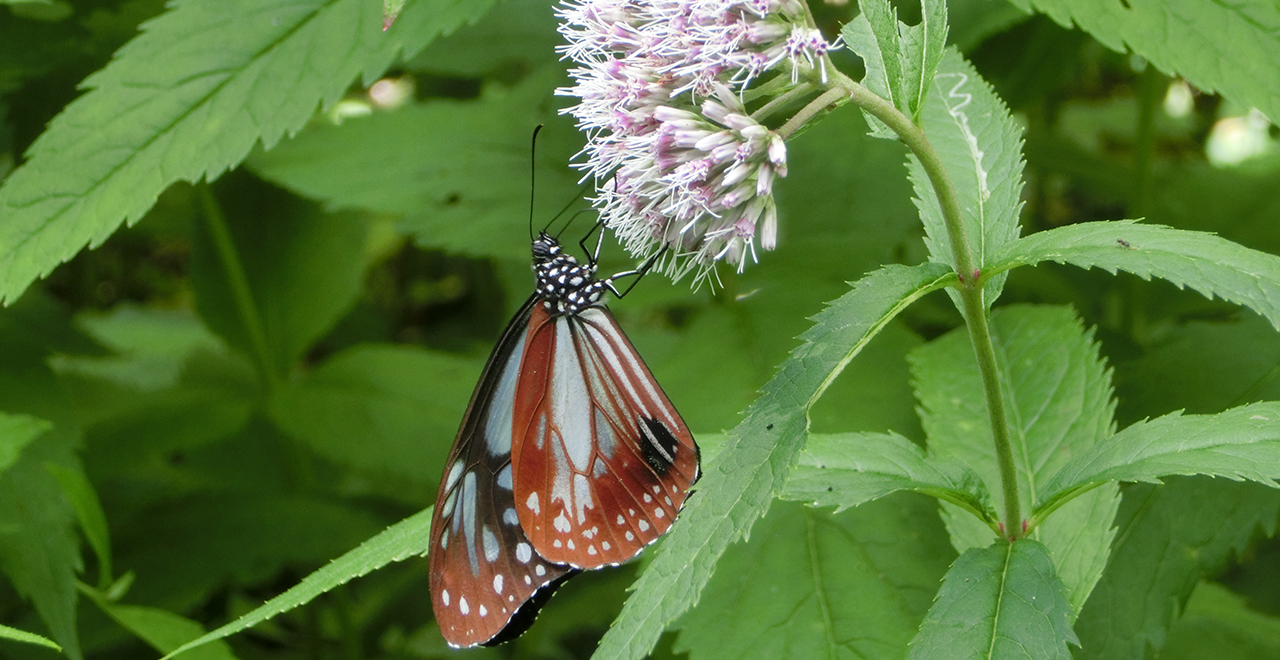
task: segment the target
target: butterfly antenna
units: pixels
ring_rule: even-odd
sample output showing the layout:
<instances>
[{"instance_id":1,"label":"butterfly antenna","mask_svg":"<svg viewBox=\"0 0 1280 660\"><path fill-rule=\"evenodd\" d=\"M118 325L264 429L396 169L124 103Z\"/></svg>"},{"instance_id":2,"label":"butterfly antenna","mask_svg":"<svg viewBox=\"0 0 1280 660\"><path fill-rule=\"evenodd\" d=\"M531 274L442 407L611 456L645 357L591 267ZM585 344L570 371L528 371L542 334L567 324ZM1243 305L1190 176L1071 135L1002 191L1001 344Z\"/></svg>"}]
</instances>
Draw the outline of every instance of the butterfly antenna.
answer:
<instances>
[{"instance_id":1,"label":"butterfly antenna","mask_svg":"<svg viewBox=\"0 0 1280 660\"><path fill-rule=\"evenodd\" d=\"M533 242L533 234L532 229L533 225L535 194L536 188L535 184L536 180L536 143L539 132L543 129L544 124L539 124L534 129L531 140L530 158L531 162L530 177L530 200L528 222L528 229L530 241Z\"/></svg>"}]
</instances>

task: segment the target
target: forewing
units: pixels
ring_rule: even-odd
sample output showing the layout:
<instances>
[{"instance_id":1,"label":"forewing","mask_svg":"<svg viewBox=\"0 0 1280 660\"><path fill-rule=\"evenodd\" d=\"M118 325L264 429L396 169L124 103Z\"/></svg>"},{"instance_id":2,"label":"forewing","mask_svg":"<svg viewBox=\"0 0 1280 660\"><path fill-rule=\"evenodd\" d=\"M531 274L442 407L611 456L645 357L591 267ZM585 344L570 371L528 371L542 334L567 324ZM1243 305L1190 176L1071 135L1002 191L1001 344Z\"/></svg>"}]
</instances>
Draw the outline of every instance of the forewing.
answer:
<instances>
[{"instance_id":1,"label":"forewing","mask_svg":"<svg viewBox=\"0 0 1280 660\"><path fill-rule=\"evenodd\" d=\"M690 431L606 308L590 308L578 314L550 318L540 306L532 310L528 343L522 367L525 377L516 393L515 419L529 424L515 427L516 442L511 461L515 469L514 495L520 523L536 551L549 561L586 569L627 561L670 527L699 473L698 451Z\"/></svg>"},{"instance_id":2,"label":"forewing","mask_svg":"<svg viewBox=\"0 0 1280 660\"><path fill-rule=\"evenodd\" d=\"M431 528L429 574L432 603L442 634L451 645L464 647L510 639L527 628L545 596L572 571L571 567L549 562L539 555L523 532L514 505L511 456L513 402L525 348L529 313L535 302L532 298L511 322L484 369L447 462L437 499Z\"/></svg>"}]
</instances>

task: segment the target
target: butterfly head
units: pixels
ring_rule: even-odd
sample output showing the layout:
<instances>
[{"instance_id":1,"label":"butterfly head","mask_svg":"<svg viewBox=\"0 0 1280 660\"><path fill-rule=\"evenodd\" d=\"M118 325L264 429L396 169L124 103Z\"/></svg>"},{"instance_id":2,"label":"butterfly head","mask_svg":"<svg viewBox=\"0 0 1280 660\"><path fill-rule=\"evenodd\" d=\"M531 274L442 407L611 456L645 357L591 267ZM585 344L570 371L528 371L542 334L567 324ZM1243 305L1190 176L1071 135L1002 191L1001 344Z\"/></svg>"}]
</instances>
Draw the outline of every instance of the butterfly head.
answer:
<instances>
[{"instance_id":1,"label":"butterfly head","mask_svg":"<svg viewBox=\"0 0 1280 660\"><path fill-rule=\"evenodd\" d=\"M595 277L596 268L594 263L581 264L571 255L563 251L556 238L542 231L532 245L533 265L537 280L536 293L550 315L574 315L587 308L598 304L608 284Z\"/></svg>"}]
</instances>

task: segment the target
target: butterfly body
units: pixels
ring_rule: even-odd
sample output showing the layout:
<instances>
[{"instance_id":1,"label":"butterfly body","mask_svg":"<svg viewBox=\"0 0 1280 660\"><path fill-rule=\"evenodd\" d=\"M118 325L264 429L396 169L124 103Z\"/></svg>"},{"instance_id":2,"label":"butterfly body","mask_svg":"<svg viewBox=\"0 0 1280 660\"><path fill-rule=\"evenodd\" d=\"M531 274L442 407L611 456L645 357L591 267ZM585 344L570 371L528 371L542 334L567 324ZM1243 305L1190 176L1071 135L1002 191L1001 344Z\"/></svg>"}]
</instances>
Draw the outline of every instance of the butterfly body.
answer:
<instances>
[{"instance_id":1,"label":"butterfly body","mask_svg":"<svg viewBox=\"0 0 1280 660\"><path fill-rule=\"evenodd\" d=\"M606 291L617 293L609 279L596 279L594 261L581 265L544 232L533 244L536 291L516 314L489 358L449 456L439 491L430 540L430 579L433 604L444 638L457 647L494 643L522 633L551 589L580 569L592 569L629 560L669 528L699 474L698 451L691 434L601 300Z\"/></svg>"}]
</instances>

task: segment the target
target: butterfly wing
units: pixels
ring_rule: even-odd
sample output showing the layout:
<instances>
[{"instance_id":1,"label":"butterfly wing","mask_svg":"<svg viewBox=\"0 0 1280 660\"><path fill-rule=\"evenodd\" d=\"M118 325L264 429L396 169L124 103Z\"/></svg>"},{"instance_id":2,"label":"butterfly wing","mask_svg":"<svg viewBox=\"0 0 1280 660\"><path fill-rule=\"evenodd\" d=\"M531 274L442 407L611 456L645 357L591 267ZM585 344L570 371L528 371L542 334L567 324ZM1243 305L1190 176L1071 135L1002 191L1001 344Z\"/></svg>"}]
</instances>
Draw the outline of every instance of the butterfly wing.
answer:
<instances>
[{"instance_id":1,"label":"butterfly wing","mask_svg":"<svg viewBox=\"0 0 1280 660\"><path fill-rule=\"evenodd\" d=\"M551 562L587 569L627 561L669 528L699 474L699 454L693 436L610 313L604 307L591 307L578 313L552 317L538 304L531 312L520 380L515 396L514 497L521 526L537 552Z\"/></svg>"},{"instance_id":2,"label":"butterfly wing","mask_svg":"<svg viewBox=\"0 0 1280 660\"><path fill-rule=\"evenodd\" d=\"M449 456L436 501L431 528L429 581L434 611L444 637L453 646L492 644L518 635L531 624L534 615L556 585L574 573L573 568L544 560L523 532L515 509L511 456L514 398L527 339L526 328L537 297L530 299L510 323L487 362Z\"/></svg>"}]
</instances>

